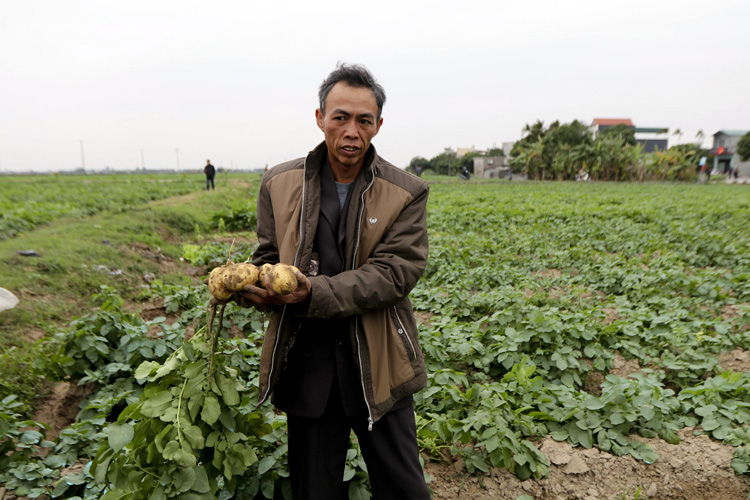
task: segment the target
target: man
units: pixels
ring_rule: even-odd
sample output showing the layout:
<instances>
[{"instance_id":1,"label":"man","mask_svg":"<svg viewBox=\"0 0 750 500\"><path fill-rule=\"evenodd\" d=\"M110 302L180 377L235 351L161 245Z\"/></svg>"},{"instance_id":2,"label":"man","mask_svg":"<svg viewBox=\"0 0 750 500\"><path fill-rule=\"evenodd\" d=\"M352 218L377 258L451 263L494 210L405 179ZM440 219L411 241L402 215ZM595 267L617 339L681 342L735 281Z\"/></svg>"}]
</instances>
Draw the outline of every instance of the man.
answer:
<instances>
[{"instance_id":1,"label":"man","mask_svg":"<svg viewBox=\"0 0 750 500\"><path fill-rule=\"evenodd\" d=\"M214 184L215 168L210 162L210 160L207 160L207 164L204 168L204 172L206 176L206 180L207 190L211 189L215 189Z\"/></svg>"},{"instance_id":2,"label":"man","mask_svg":"<svg viewBox=\"0 0 750 500\"><path fill-rule=\"evenodd\" d=\"M365 67L340 63L321 85L315 118L326 139L305 157L278 165L263 175L257 209L259 246L252 259L255 264L283 262L300 268L298 289L286 296L274 295L267 280L264 289L248 286L236 300L241 304L273 308L262 350L260 372L261 404L271 393L274 404L288 415L290 478L295 499L348 499L343 476L351 429L355 431L366 463L375 499L426 499L430 497L419 460L412 394L426 386L425 362L418 343L416 322L407 296L423 272L427 258L426 205L429 186L422 180L391 165L378 155L370 142L380 130L385 92Z\"/></svg>"}]
</instances>

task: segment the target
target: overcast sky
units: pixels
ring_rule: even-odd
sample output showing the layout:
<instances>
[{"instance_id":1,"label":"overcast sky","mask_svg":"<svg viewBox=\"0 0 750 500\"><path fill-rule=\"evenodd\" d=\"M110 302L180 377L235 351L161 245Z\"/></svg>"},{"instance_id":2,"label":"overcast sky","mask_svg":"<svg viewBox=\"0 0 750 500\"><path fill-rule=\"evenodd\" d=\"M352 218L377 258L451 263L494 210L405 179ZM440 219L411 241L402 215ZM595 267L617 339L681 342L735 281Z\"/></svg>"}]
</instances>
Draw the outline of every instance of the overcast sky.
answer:
<instances>
[{"instance_id":1,"label":"overcast sky","mask_svg":"<svg viewBox=\"0 0 750 500\"><path fill-rule=\"evenodd\" d=\"M637 125L683 130L682 142L692 141L699 129L709 137L720 129L750 129L750 4L747 0L665 1L652 0L606 1L382 1L377 2L299 1L100 1L29 0L4 3L0 15L0 171L74 169L82 165L81 144L86 168L177 168L201 168L209 158L216 167L259 168L304 155L323 138L314 121L318 86L339 60L361 63L370 68L387 92L383 127L373 142L382 156L403 168L415 156L433 157L447 147L486 148L519 139L525 123L580 120L589 123L596 117L628 117Z\"/></svg>"}]
</instances>

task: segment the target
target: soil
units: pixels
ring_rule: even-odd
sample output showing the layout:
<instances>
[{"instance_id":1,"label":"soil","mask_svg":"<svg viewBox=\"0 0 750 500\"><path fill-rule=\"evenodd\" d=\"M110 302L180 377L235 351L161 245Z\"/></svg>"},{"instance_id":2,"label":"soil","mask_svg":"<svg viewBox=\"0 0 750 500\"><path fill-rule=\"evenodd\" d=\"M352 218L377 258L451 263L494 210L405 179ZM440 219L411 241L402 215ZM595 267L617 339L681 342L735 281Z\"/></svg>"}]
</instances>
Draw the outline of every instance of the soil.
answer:
<instances>
[{"instance_id":1,"label":"soil","mask_svg":"<svg viewBox=\"0 0 750 500\"><path fill-rule=\"evenodd\" d=\"M96 384L89 384L82 386L69 382L60 382L55 386L50 395L45 398L34 415L32 420L50 425L51 429L47 431L47 439L52 441L56 439L60 431L69 426L74 422L76 416L80 410L80 404L85 398L93 393L96 388Z\"/></svg>"},{"instance_id":2,"label":"soil","mask_svg":"<svg viewBox=\"0 0 750 500\"><path fill-rule=\"evenodd\" d=\"M557 278L561 276L562 276L562 272L558 269L547 269L538 271L532 273L532 275L538 276L546 278Z\"/></svg>"},{"instance_id":3,"label":"soil","mask_svg":"<svg viewBox=\"0 0 750 500\"><path fill-rule=\"evenodd\" d=\"M627 456L619 457L594 449L573 448L569 444L546 437L537 444L550 461L549 476L544 479L520 480L507 470L492 468L488 474L473 476L468 473L461 459L451 462L426 462L425 469L431 479L430 486L435 500L459 499L464 500L517 500L522 494L537 500L629 500L633 499L688 500L700 499L723 500L747 499L750 492L750 478L736 475L731 466L733 447L723 445L703 435L696 437L693 427L680 431L681 443L673 446L660 439L633 438L650 444L660 457L654 464L647 464ZM95 390L95 385L78 386L68 381L56 385L50 396L40 406L33 419L50 425L49 439L54 439L61 430L73 423L81 401ZM740 349L719 355L720 368L743 372L750 370L750 352ZM611 373L625 378L642 370L637 359L626 360L617 353ZM148 247L135 244L130 248L157 261L164 272L180 265ZM167 315L162 301L140 305L142 317L147 320ZM432 314L417 312L420 323L429 324ZM0 500L16 499L13 494L0 487ZM617 310L605 310L607 322L617 319ZM537 274L546 277L555 277L557 270L546 270ZM596 392L602 380L591 379L591 392ZM722 312L731 320L739 311L728 309ZM37 332L30 332L29 340L33 340Z\"/></svg>"},{"instance_id":4,"label":"soil","mask_svg":"<svg viewBox=\"0 0 750 500\"><path fill-rule=\"evenodd\" d=\"M750 370L750 352L739 348L738 348L730 352L719 354L719 367L723 370L729 370L743 373Z\"/></svg>"},{"instance_id":5,"label":"soil","mask_svg":"<svg viewBox=\"0 0 750 500\"><path fill-rule=\"evenodd\" d=\"M641 373L641 367L637 359L633 359L627 360L618 353L616 353L614 358L613 369L609 373L622 378L626 378L635 373Z\"/></svg>"},{"instance_id":6,"label":"soil","mask_svg":"<svg viewBox=\"0 0 750 500\"><path fill-rule=\"evenodd\" d=\"M602 309L606 316L602 322L605 325L609 325L620 318L619 313L617 309L612 307L606 307Z\"/></svg>"},{"instance_id":7,"label":"soil","mask_svg":"<svg viewBox=\"0 0 750 500\"><path fill-rule=\"evenodd\" d=\"M527 495L536 500L628 500L633 499L688 500L708 499L715 500L735 500L746 499L750 490L750 478L736 475L731 466L733 448L713 441L708 436L695 436L693 428L686 428L680 434L682 441L679 445L671 445L660 439L635 438L652 446L659 456L658 460L650 465L627 456L618 457L595 449L572 448L569 444L557 442L548 437L541 441L540 448L550 460L549 477L545 479L532 479L522 482L505 469L492 469L489 474L473 477L468 474L460 461L451 464L441 463L426 463L426 470L432 478L430 486L433 491L433 499L490 500L515 500L522 495Z\"/></svg>"}]
</instances>

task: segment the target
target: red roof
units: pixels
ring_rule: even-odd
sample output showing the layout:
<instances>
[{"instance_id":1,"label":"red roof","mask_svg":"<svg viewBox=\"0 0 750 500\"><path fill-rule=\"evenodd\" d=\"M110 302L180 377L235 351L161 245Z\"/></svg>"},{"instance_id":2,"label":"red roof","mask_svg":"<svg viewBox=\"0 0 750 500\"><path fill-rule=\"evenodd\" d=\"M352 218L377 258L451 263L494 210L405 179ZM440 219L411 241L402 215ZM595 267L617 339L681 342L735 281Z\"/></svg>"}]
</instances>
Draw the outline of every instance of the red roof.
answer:
<instances>
[{"instance_id":1,"label":"red roof","mask_svg":"<svg viewBox=\"0 0 750 500\"><path fill-rule=\"evenodd\" d=\"M628 118L596 118L592 121L594 125L607 126L612 126L620 124L624 124L628 126L634 126L632 120Z\"/></svg>"}]
</instances>

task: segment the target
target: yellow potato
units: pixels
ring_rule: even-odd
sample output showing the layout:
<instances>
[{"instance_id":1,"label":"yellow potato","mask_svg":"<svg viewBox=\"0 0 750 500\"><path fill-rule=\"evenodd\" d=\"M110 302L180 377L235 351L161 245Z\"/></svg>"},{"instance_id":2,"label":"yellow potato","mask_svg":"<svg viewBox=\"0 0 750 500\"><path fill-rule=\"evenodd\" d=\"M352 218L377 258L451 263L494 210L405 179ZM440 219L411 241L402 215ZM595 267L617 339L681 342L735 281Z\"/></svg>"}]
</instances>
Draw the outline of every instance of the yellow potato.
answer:
<instances>
[{"instance_id":1,"label":"yellow potato","mask_svg":"<svg viewBox=\"0 0 750 500\"><path fill-rule=\"evenodd\" d=\"M258 282L258 286L262 288L265 288L264 281L265 276L269 274L269 273L273 267L273 265L268 263L264 263L259 269Z\"/></svg>"},{"instance_id":2,"label":"yellow potato","mask_svg":"<svg viewBox=\"0 0 750 500\"><path fill-rule=\"evenodd\" d=\"M238 263L230 266L224 273L224 283L227 289L232 292L242 291L245 285L254 285L257 281L259 272L257 267L250 263Z\"/></svg>"},{"instance_id":3,"label":"yellow potato","mask_svg":"<svg viewBox=\"0 0 750 500\"><path fill-rule=\"evenodd\" d=\"M271 288L276 294L285 295L292 293L297 287L298 283L296 275L297 268L293 266L284 264L275 264L270 272Z\"/></svg>"},{"instance_id":4,"label":"yellow potato","mask_svg":"<svg viewBox=\"0 0 750 500\"><path fill-rule=\"evenodd\" d=\"M208 282L208 287L211 294L217 299L223 301L227 300L232 297L232 292L225 287L224 276L229 266L220 266L213 269L209 275Z\"/></svg>"}]
</instances>

